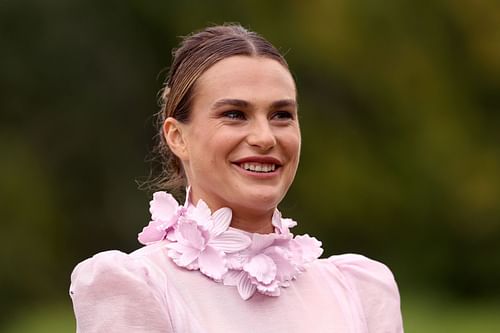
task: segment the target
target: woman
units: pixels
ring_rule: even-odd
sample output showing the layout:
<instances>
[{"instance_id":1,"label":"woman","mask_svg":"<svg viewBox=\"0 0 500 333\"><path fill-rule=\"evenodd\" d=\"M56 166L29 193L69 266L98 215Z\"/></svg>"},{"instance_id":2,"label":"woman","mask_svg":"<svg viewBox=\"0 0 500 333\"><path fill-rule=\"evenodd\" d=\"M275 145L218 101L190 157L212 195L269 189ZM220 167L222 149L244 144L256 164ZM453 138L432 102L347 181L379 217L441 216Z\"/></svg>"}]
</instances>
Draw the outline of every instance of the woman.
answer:
<instances>
[{"instance_id":1,"label":"woman","mask_svg":"<svg viewBox=\"0 0 500 333\"><path fill-rule=\"evenodd\" d=\"M321 243L309 235L295 236L288 230L297 223L282 216L276 208L285 195L294 178L299 160L301 139L297 111L296 86L285 60L271 43L235 24L208 28L185 38L175 53L162 97L160 151L167 173L163 187L172 190L187 185L186 202L181 206L168 192L156 192L150 205L152 220L139 235L139 241L146 246L128 255L118 251L103 252L79 264L72 274L71 293L79 332L402 332L398 290L390 271L382 264L358 255L333 256L327 259L316 259L322 254Z\"/></svg>"}]
</instances>

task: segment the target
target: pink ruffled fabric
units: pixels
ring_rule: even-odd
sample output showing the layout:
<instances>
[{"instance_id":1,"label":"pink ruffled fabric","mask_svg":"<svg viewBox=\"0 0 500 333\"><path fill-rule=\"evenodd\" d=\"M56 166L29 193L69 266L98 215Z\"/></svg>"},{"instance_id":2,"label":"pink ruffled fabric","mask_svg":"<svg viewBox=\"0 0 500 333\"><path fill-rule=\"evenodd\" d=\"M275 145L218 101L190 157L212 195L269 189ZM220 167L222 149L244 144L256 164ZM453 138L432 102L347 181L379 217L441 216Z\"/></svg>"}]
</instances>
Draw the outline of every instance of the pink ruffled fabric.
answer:
<instances>
[{"instance_id":1,"label":"pink ruffled fabric","mask_svg":"<svg viewBox=\"0 0 500 333\"><path fill-rule=\"evenodd\" d=\"M129 254L116 251L105 251L79 263L72 273L70 291L76 316L77 333L111 333L134 332L140 333L191 332L201 333L222 332L260 332L264 333L287 332L403 333L398 288L390 270L383 264L359 255L347 254L318 259L322 252L321 243L309 235L293 236L289 229L296 225L294 220L283 218L277 210L272 219L275 233L266 235L250 233L230 227L231 211L225 208L212 213L205 203L190 204L188 199L181 207L169 193L159 192L154 195L150 205L151 221L138 236L142 244L149 244Z\"/></svg>"},{"instance_id":2,"label":"pink ruffled fabric","mask_svg":"<svg viewBox=\"0 0 500 333\"><path fill-rule=\"evenodd\" d=\"M244 302L236 291L201 275L178 267L168 256L167 242L157 242L128 254L114 250L100 253L78 264L72 273L70 293L73 302L78 333L121 333L125 332L144 333L212 333L216 332L267 333L283 332L292 333L316 332L369 333L403 333L398 290L391 272L385 265L362 256L351 254L338 255L325 259L319 259L308 265L307 270L277 297L268 297L258 293Z\"/></svg>"},{"instance_id":3,"label":"pink ruffled fabric","mask_svg":"<svg viewBox=\"0 0 500 333\"><path fill-rule=\"evenodd\" d=\"M189 270L197 270L217 282L236 287L241 298L247 300L257 292L270 296L279 296L281 287L288 287L291 281L304 271L307 264L318 258L322 253L321 242L309 235L295 236L288 230L296 225L295 221L281 216L280 212L276 210L272 219L275 232L271 234L252 234L230 227L232 216L231 208L222 208L212 213L206 203L201 200L194 206L188 199L182 207L169 193L156 191L150 204L151 221L138 236L139 242L146 245L167 240L168 255L176 265Z\"/></svg>"}]
</instances>

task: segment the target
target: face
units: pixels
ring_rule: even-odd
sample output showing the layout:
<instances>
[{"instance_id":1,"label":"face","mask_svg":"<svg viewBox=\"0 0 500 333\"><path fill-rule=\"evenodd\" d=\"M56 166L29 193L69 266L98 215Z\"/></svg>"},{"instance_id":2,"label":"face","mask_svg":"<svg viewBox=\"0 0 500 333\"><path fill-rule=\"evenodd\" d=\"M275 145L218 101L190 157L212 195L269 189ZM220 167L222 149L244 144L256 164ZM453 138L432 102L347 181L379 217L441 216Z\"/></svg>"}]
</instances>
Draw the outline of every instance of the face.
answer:
<instances>
[{"instance_id":1,"label":"face","mask_svg":"<svg viewBox=\"0 0 500 333\"><path fill-rule=\"evenodd\" d=\"M285 195L294 178L299 160L301 138L297 114L296 91L294 80L288 70L277 61L262 57L234 56L220 61L208 69L196 82L190 120L185 124L173 121L177 132L173 139L178 145L173 150L182 161L192 192L192 201L196 203L198 199L203 199L213 210L223 207L228 207L239 212L260 213L272 212Z\"/></svg>"}]
</instances>

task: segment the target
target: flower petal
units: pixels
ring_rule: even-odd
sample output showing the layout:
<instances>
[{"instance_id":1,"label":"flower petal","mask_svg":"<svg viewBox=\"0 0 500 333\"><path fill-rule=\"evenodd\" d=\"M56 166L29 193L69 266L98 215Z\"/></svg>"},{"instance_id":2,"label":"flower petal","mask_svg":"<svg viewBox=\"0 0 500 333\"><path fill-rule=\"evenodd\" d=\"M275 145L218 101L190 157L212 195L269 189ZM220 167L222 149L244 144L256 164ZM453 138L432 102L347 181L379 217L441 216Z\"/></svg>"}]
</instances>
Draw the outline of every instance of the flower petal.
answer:
<instances>
[{"instance_id":1,"label":"flower petal","mask_svg":"<svg viewBox=\"0 0 500 333\"><path fill-rule=\"evenodd\" d=\"M298 272L294 265L291 262L289 254L282 247L273 246L265 250L265 254L271 258L277 267L277 271L276 276L279 281L282 282L291 280Z\"/></svg>"},{"instance_id":2,"label":"flower petal","mask_svg":"<svg viewBox=\"0 0 500 333\"><path fill-rule=\"evenodd\" d=\"M198 261L199 266L202 273L216 280L220 280L227 271L226 262L225 263L224 253L208 245L202 252L199 256Z\"/></svg>"},{"instance_id":3,"label":"flower petal","mask_svg":"<svg viewBox=\"0 0 500 333\"><path fill-rule=\"evenodd\" d=\"M239 293L243 300L247 300L248 299L255 293L256 289L256 285L254 285L248 275L242 271L240 277L240 278L237 284L237 289Z\"/></svg>"},{"instance_id":4,"label":"flower petal","mask_svg":"<svg viewBox=\"0 0 500 333\"><path fill-rule=\"evenodd\" d=\"M271 246L275 240L277 235L273 234L257 234L257 233L252 235L252 242L250 247L250 251L253 253L261 252L261 251L269 246Z\"/></svg>"},{"instance_id":5,"label":"flower petal","mask_svg":"<svg viewBox=\"0 0 500 333\"><path fill-rule=\"evenodd\" d=\"M282 218L282 225L289 229L295 227L297 224L297 222L292 219L288 218Z\"/></svg>"},{"instance_id":6,"label":"flower petal","mask_svg":"<svg viewBox=\"0 0 500 333\"><path fill-rule=\"evenodd\" d=\"M198 229L198 225L194 221L190 220L182 219L179 224L176 230L176 235L179 242L185 245L201 250L205 247L206 240L203 236L202 232Z\"/></svg>"},{"instance_id":7,"label":"flower petal","mask_svg":"<svg viewBox=\"0 0 500 333\"><path fill-rule=\"evenodd\" d=\"M185 267L187 269L191 270L195 270L199 269L199 267L197 261L198 260L195 260L191 263L185 266L180 266L179 263L179 262L181 255L180 253L172 249L169 249L168 251L168 255L174 262L181 267Z\"/></svg>"},{"instance_id":8,"label":"flower petal","mask_svg":"<svg viewBox=\"0 0 500 333\"><path fill-rule=\"evenodd\" d=\"M138 234L138 241L142 244L146 245L162 240L165 236L165 230L161 229L162 222L160 221L150 221L148 225L149 226L144 227L141 233Z\"/></svg>"},{"instance_id":9,"label":"flower petal","mask_svg":"<svg viewBox=\"0 0 500 333\"><path fill-rule=\"evenodd\" d=\"M243 300L247 300L255 293L256 289L256 285L252 283L251 279L246 272L242 271L234 270L229 270L224 276L223 280L223 284L229 286L236 286L239 293Z\"/></svg>"},{"instance_id":10,"label":"flower petal","mask_svg":"<svg viewBox=\"0 0 500 333\"><path fill-rule=\"evenodd\" d=\"M173 196L166 192L162 191L160 192L155 192L153 195L153 199L150 203L150 211L153 220L161 220L165 222L169 222L176 213L177 209L180 206Z\"/></svg>"},{"instance_id":11,"label":"flower petal","mask_svg":"<svg viewBox=\"0 0 500 333\"><path fill-rule=\"evenodd\" d=\"M291 233L289 229L297 225L297 222L289 218L282 218L282 216L280 212L276 209L273 214L272 219L272 224L275 228L276 233L286 235L291 235Z\"/></svg>"},{"instance_id":12,"label":"flower petal","mask_svg":"<svg viewBox=\"0 0 500 333\"><path fill-rule=\"evenodd\" d=\"M211 230L211 233L216 236L220 235L222 233L228 229L232 218L232 213L231 209L227 208L222 208L213 213L212 218L213 222Z\"/></svg>"},{"instance_id":13,"label":"flower petal","mask_svg":"<svg viewBox=\"0 0 500 333\"><path fill-rule=\"evenodd\" d=\"M267 284L272 282L276 275L277 268L274 262L271 258L264 254L260 254L251 258L243 267L244 271L246 271L249 275L253 277L259 282Z\"/></svg>"},{"instance_id":14,"label":"flower petal","mask_svg":"<svg viewBox=\"0 0 500 333\"><path fill-rule=\"evenodd\" d=\"M207 205L204 201L200 199L197 204L196 206L189 206L186 215L190 219L196 221L199 225L204 227L205 229L209 229L209 228L211 224L211 211Z\"/></svg>"},{"instance_id":15,"label":"flower petal","mask_svg":"<svg viewBox=\"0 0 500 333\"><path fill-rule=\"evenodd\" d=\"M175 252L169 251L168 255L173 259L175 263L182 267L186 267L191 264L200 256L200 250L178 243L168 243L167 247Z\"/></svg>"},{"instance_id":16,"label":"flower petal","mask_svg":"<svg viewBox=\"0 0 500 333\"><path fill-rule=\"evenodd\" d=\"M240 232L232 230L228 230L214 238L209 241L209 244L214 247L227 253L233 253L247 248L251 244L251 240L248 236L243 234Z\"/></svg>"},{"instance_id":17,"label":"flower petal","mask_svg":"<svg viewBox=\"0 0 500 333\"><path fill-rule=\"evenodd\" d=\"M277 281L272 281L272 283L268 284L260 284L262 283L257 284L257 290L261 293L265 295L271 296L275 296L275 297L280 295L280 290L279 285Z\"/></svg>"},{"instance_id":18,"label":"flower petal","mask_svg":"<svg viewBox=\"0 0 500 333\"><path fill-rule=\"evenodd\" d=\"M276 228L281 231L282 229L282 225L281 220L282 216L279 210L277 209L275 209L275 210L272 217L272 225Z\"/></svg>"},{"instance_id":19,"label":"flower petal","mask_svg":"<svg viewBox=\"0 0 500 333\"><path fill-rule=\"evenodd\" d=\"M224 276L222 281L224 285L231 286L236 286L238 283L240 279L242 274L246 274L248 273L238 270L229 270Z\"/></svg>"},{"instance_id":20,"label":"flower petal","mask_svg":"<svg viewBox=\"0 0 500 333\"><path fill-rule=\"evenodd\" d=\"M293 240L292 244L298 245L301 250L302 258L305 263L310 262L320 257L324 250L321 247L322 243L315 238L306 234L304 235L296 236Z\"/></svg>"},{"instance_id":21,"label":"flower petal","mask_svg":"<svg viewBox=\"0 0 500 333\"><path fill-rule=\"evenodd\" d=\"M165 238L168 240L172 242L177 241L176 230L174 229L170 229L167 233Z\"/></svg>"},{"instance_id":22,"label":"flower petal","mask_svg":"<svg viewBox=\"0 0 500 333\"><path fill-rule=\"evenodd\" d=\"M227 267L230 269L238 270L242 270L243 268L244 263L246 262L248 258L248 254L242 254L241 252L238 252L234 253L228 253L226 256Z\"/></svg>"}]
</instances>

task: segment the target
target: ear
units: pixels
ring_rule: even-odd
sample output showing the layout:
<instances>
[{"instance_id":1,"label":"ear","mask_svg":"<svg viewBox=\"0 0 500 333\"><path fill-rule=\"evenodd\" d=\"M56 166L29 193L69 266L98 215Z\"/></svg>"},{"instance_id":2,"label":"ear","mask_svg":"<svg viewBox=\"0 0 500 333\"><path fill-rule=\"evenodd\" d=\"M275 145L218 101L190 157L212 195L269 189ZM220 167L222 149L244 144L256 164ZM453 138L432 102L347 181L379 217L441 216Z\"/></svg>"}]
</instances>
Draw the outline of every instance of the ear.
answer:
<instances>
[{"instance_id":1,"label":"ear","mask_svg":"<svg viewBox=\"0 0 500 333\"><path fill-rule=\"evenodd\" d=\"M182 161L188 160L188 156L187 143L185 139L185 127L176 118L168 117L165 121L163 125L163 133L166 141L171 151Z\"/></svg>"}]
</instances>

